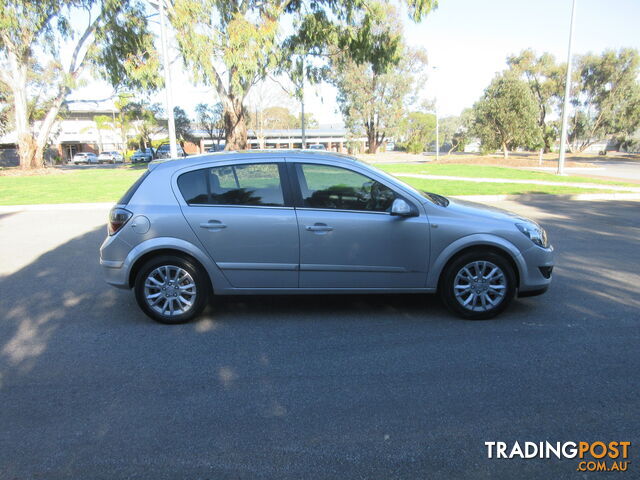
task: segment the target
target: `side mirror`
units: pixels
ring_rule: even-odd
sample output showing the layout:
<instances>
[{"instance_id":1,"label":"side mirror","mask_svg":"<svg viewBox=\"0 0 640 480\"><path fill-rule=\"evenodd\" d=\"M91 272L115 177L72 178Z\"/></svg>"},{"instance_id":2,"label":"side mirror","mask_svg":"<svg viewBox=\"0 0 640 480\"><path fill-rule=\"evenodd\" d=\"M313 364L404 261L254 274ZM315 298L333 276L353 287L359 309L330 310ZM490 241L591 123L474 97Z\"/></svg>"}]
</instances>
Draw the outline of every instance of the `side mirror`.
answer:
<instances>
[{"instance_id":1,"label":"side mirror","mask_svg":"<svg viewBox=\"0 0 640 480\"><path fill-rule=\"evenodd\" d=\"M408 217L417 215L417 213L404 199L400 198L396 198L393 202L391 209L391 215L396 216Z\"/></svg>"}]
</instances>

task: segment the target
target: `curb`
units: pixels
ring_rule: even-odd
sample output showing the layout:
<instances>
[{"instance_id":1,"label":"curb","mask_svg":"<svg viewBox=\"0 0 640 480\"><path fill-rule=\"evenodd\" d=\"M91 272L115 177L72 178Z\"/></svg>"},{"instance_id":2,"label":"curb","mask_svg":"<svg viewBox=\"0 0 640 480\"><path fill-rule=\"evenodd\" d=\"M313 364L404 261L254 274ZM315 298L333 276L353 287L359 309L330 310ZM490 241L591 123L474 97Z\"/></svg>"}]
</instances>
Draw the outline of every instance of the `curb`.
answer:
<instances>
[{"instance_id":1,"label":"curb","mask_svg":"<svg viewBox=\"0 0 640 480\"><path fill-rule=\"evenodd\" d=\"M104 203L74 203L52 204L15 205L0 206L0 213L5 213L23 211L46 211L69 210L86 210L105 209L109 209L116 203L114 202Z\"/></svg>"},{"instance_id":2,"label":"curb","mask_svg":"<svg viewBox=\"0 0 640 480\"><path fill-rule=\"evenodd\" d=\"M550 200L557 201L640 201L640 193L592 193L588 194L557 195L549 194L530 194L512 195L508 194L496 195L449 195L449 197L456 199L480 202L518 201L522 202L527 201ZM0 213L8 213L24 211L48 211L71 210L77 211L88 210L110 209L115 203L83 203L15 205L0 206Z\"/></svg>"},{"instance_id":3,"label":"curb","mask_svg":"<svg viewBox=\"0 0 640 480\"><path fill-rule=\"evenodd\" d=\"M496 201L527 201L542 200L546 199L550 200L571 201L635 201L640 200L640 193L587 193L583 194L567 194L563 195L543 194L528 194L512 195L508 194L496 195L450 195L451 198L480 202L483 201L489 202Z\"/></svg>"}]
</instances>

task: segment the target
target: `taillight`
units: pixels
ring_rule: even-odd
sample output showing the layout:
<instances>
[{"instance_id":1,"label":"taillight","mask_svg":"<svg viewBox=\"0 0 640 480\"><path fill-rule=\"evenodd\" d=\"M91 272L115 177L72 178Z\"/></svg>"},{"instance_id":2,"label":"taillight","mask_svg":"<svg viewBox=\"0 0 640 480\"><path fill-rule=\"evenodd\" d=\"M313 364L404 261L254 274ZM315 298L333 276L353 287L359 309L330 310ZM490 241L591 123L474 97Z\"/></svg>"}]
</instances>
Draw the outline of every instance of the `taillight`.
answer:
<instances>
[{"instance_id":1,"label":"taillight","mask_svg":"<svg viewBox=\"0 0 640 480\"><path fill-rule=\"evenodd\" d=\"M131 217L132 213L127 210L119 207L115 207L110 210L108 221L108 231L109 235L113 235L121 229Z\"/></svg>"}]
</instances>

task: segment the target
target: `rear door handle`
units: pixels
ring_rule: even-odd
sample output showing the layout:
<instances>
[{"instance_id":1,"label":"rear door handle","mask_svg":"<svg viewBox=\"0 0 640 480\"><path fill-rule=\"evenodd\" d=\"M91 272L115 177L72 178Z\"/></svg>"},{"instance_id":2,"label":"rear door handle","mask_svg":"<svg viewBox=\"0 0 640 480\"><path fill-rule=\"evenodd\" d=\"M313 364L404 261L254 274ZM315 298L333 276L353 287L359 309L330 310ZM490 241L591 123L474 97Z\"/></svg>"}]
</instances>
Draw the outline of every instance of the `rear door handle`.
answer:
<instances>
[{"instance_id":1,"label":"rear door handle","mask_svg":"<svg viewBox=\"0 0 640 480\"><path fill-rule=\"evenodd\" d=\"M318 232L328 232L333 231L333 227L329 226L325 224L321 224L317 223L318 224L304 226L307 231Z\"/></svg>"},{"instance_id":2,"label":"rear door handle","mask_svg":"<svg viewBox=\"0 0 640 480\"><path fill-rule=\"evenodd\" d=\"M211 220L207 222L200 223L200 227L204 229L215 230L219 229L223 229L227 227L227 225L217 220Z\"/></svg>"}]
</instances>

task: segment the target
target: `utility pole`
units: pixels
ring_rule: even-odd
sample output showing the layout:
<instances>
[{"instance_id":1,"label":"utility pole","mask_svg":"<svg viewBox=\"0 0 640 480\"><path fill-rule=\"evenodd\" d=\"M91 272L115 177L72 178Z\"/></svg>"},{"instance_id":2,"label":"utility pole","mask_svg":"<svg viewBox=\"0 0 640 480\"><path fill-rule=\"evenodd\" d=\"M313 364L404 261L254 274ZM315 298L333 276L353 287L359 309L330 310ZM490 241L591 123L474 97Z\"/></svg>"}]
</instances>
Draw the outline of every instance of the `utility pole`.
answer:
<instances>
[{"instance_id":1,"label":"utility pole","mask_svg":"<svg viewBox=\"0 0 640 480\"><path fill-rule=\"evenodd\" d=\"M435 106L436 126L436 161L440 160L439 159L439 147L440 143L439 138L439 120L437 102L437 97L436 99Z\"/></svg>"},{"instance_id":2,"label":"utility pole","mask_svg":"<svg viewBox=\"0 0 640 480\"><path fill-rule=\"evenodd\" d=\"M304 56L301 56L301 67L302 73L300 89L301 111L301 141L302 149L306 148L305 118L304 101L304 91L305 69L305 60Z\"/></svg>"},{"instance_id":3,"label":"utility pole","mask_svg":"<svg viewBox=\"0 0 640 480\"><path fill-rule=\"evenodd\" d=\"M565 91L563 103L561 130L561 139L557 173L557 175L564 175L564 170L565 154L567 139L567 128L569 103L571 88L572 66L572 46L574 30L574 26L576 7L576 0L573 0L570 27L570 31L568 47Z\"/></svg>"},{"instance_id":4,"label":"utility pole","mask_svg":"<svg viewBox=\"0 0 640 480\"><path fill-rule=\"evenodd\" d=\"M436 161L440 160L439 159L439 148L440 144L439 137L439 119L438 110L437 89L434 85L434 92L435 92L434 99L434 106L436 121ZM437 72L437 67L433 65L432 69ZM435 80L435 73L434 76L434 84L436 83Z\"/></svg>"},{"instance_id":5,"label":"utility pole","mask_svg":"<svg viewBox=\"0 0 640 480\"><path fill-rule=\"evenodd\" d=\"M160 16L161 46L163 59L167 114L168 112L168 126L171 158L177 158L177 147L173 106L172 90L169 55L168 56L167 37L164 0L158 0L158 7Z\"/></svg>"}]
</instances>

